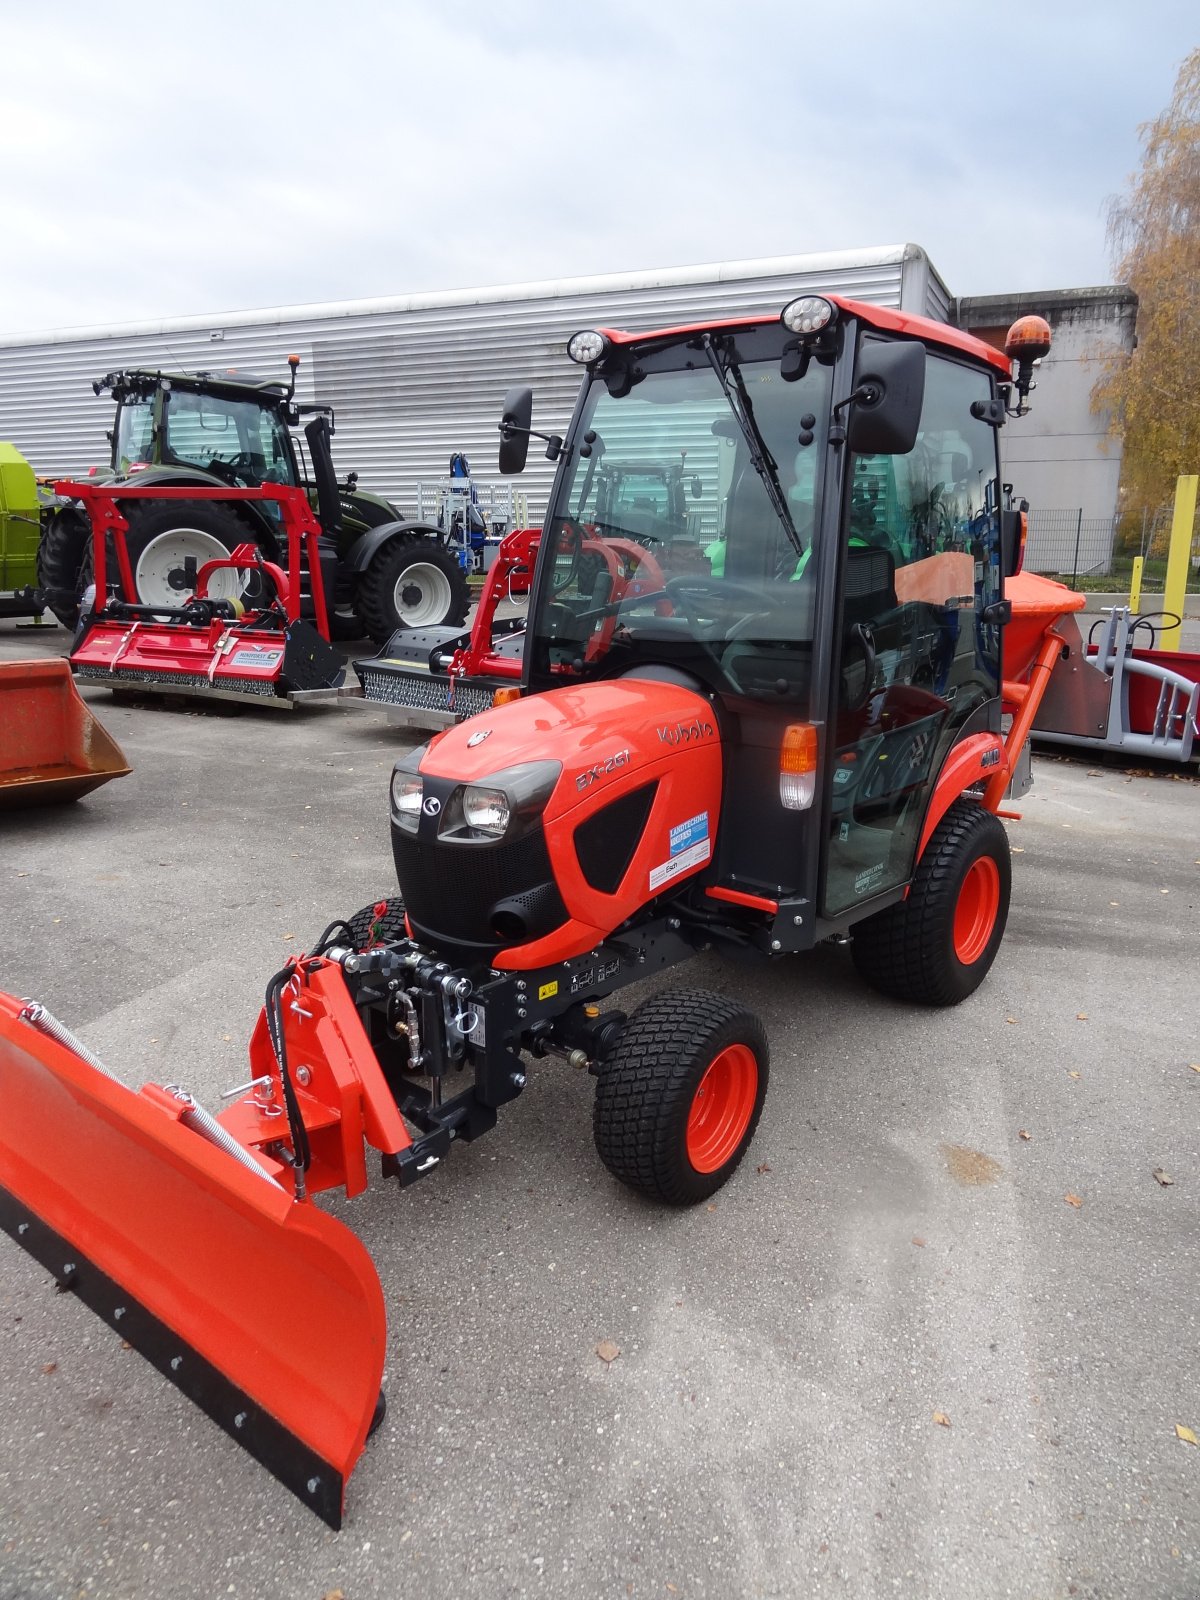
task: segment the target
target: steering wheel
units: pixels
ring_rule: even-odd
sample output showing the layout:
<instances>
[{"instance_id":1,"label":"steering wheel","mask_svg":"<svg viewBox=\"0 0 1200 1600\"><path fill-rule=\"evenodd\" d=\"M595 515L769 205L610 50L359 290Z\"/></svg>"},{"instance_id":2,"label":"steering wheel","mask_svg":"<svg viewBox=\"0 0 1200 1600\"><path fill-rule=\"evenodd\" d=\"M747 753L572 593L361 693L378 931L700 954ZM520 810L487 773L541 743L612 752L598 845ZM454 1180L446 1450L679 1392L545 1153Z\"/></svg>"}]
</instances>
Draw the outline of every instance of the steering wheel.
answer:
<instances>
[{"instance_id":1,"label":"steering wheel","mask_svg":"<svg viewBox=\"0 0 1200 1600\"><path fill-rule=\"evenodd\" d=\"M241 487L240 475L248 471L252 466L252 459L247 451L228 459L214 456L207 464L206 470L234 487Z\"/></svg>"},{"instance_id":2,"label":"steering wheel","mask_svg":"<svg viewBox=\"0 0 1200 1600\"><path fill-rule=\"evenodd\" d=\"M730 580L709 578L702 575L685 574L667 578L662 591L673 601L677 599L689 621L693 623L704 614L696 602L706 597L718 602L708 615L714 616L727 610L727 602L740 600L761 611L765 597L760 592Z\"/></svg>"}]
</instances>

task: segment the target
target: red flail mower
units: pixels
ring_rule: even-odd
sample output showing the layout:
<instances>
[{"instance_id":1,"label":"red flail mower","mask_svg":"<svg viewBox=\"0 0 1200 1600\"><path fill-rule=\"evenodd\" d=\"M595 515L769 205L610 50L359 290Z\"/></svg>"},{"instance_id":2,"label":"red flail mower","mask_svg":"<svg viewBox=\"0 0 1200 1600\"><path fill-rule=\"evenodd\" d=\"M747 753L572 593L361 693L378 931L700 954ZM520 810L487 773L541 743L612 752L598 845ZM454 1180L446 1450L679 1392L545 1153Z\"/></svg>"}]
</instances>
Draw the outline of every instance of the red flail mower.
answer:
<instances>
[{"instance_id":1,"label":"red flail mower","mask_svg":"<svg viewBox=\"0 0 1200 1600\"><path fill-rule=\"evenodd\" d=\"M480 1137L524 1087L530 1058L562 1058L595 1074L595 1146L614 1177L667 1205L701 1202L733 1174L756 1128L768 1083L768 1043L762 1024L731 996L702 990L656 994L627 1016L611 997L705 949L765 962L845 939L863 979L893 998L942 1007L971 996L997 957L1009 905L1010 855L998 813L1057 654L1065 590L1027 606L1011 650L1005 582L1021 561L1021 516L1005 509L996 441L1005 416L1021 410L1049 335L1023 336L1015 361L950 327L832 296L804 296L779 315L636 334L586 330L569 343L585 377L567 435L545 441L558 468L538 549L519 678L502 666L501 700L398 761L390 784L391 834L399 893L339 923L271 979L250 1046L251 1081L215 1120L178 1087L126 1088L40 1006L0 997L0 1219L6 1229L329 1523L339 1525L345 1482L378 1415L386 1332L380 1283L361 1243L312 1201L323 1190L365 1188L368 1145L402 1187L436 1170L455 1143ZM509 393L501 426L501 470L521 470L532 430L529 390Z\"/></svg>"}]
</instances>

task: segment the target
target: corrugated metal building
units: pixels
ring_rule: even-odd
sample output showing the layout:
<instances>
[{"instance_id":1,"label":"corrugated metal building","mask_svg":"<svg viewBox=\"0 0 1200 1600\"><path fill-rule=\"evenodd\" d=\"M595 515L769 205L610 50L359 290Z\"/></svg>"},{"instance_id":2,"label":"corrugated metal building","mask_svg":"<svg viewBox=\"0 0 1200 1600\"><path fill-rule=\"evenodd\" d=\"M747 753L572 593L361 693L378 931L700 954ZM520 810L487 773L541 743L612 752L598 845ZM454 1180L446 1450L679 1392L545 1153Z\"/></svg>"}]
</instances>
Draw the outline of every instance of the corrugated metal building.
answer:
<instances>
[{"instance_id":1,"label":"corrugated metal building","mask_svg":"<svg viewBox=\"0 0 1200 1600\"><path fill-rule=\"evenodd\" d=\"M0 337L0 438L13 441L40 472L77 473L108 458L104 431L112 425L112 401L93 397L91 380L122 366L181 371L238 369L265 377L285 377L288 352L302 356L298 397L332 404L337 412L335 455L339 471L358 470L363 486L388 495L413 511L417 482L444 476L452 451L466 450L478 478L494 478L501 402L510 383L534 384L536 428L560 432L570 415L580 375L564 356L567 337L581 327L610 325L634 330L702 319L776 311L797 294L821 290L947 319L952 298L923 250L913 244L836 253L762 259L404 297L191 316L161 322ZM523 484L533 514L540 515L553 469L534 451Z\"/></svg>"}]
</instances>

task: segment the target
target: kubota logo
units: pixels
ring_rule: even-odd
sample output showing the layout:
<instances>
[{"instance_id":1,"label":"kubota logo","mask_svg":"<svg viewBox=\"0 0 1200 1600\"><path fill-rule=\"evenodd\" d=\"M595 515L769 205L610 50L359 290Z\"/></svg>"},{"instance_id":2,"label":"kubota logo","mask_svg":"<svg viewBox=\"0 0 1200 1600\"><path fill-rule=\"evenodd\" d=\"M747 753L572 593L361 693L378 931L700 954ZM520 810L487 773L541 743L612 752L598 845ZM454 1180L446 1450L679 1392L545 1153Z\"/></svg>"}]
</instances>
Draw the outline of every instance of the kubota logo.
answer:
<instances>
[{"instance_id":1,"label":"kubota logo","mask_svg":"<svg viewBox=\"0 0 1200 1600\"><path fill-rule=\"evenodd\" d=\"M708 721L697 718L690 723L658 728L657 732L660 742L674 746L712 737L715 732L713 725Z\"/></svg>"}]
</instances>

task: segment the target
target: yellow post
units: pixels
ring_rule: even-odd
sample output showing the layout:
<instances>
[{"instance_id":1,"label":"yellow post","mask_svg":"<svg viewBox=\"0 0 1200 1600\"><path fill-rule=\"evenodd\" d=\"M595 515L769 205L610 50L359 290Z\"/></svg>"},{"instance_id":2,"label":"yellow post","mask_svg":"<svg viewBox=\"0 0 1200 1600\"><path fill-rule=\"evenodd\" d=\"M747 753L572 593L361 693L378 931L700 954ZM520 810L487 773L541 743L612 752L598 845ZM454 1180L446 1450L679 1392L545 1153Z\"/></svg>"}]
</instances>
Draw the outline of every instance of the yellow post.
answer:
<instances>
[{"instance_id":1,"label":"yellow post","mask_svg":"<svg viewBox=\"0 0 1200 1600\"><path fill-rule=\"evenodd\" d=\"M1144 563L1144 557L1138 556L1133 559L1130 598L1129 604L1131 613L1135 616L1140 611L1142 574Z\"/></svg>"},{"instance_id":2,"label":"yellow post","mask_svg":"<svg viewBox=\"0 0 1200 1600\"><path fill-rule=\"evenodd\" d=\"M1200 476L1183 474L1177 480L1177 484L1164 590L1164 610L1182 617L1184 613L1186 584ZM1159 648L1171 651L1180 650L1181 625L1161 630Z\"/></svg>"}]
</instances>

